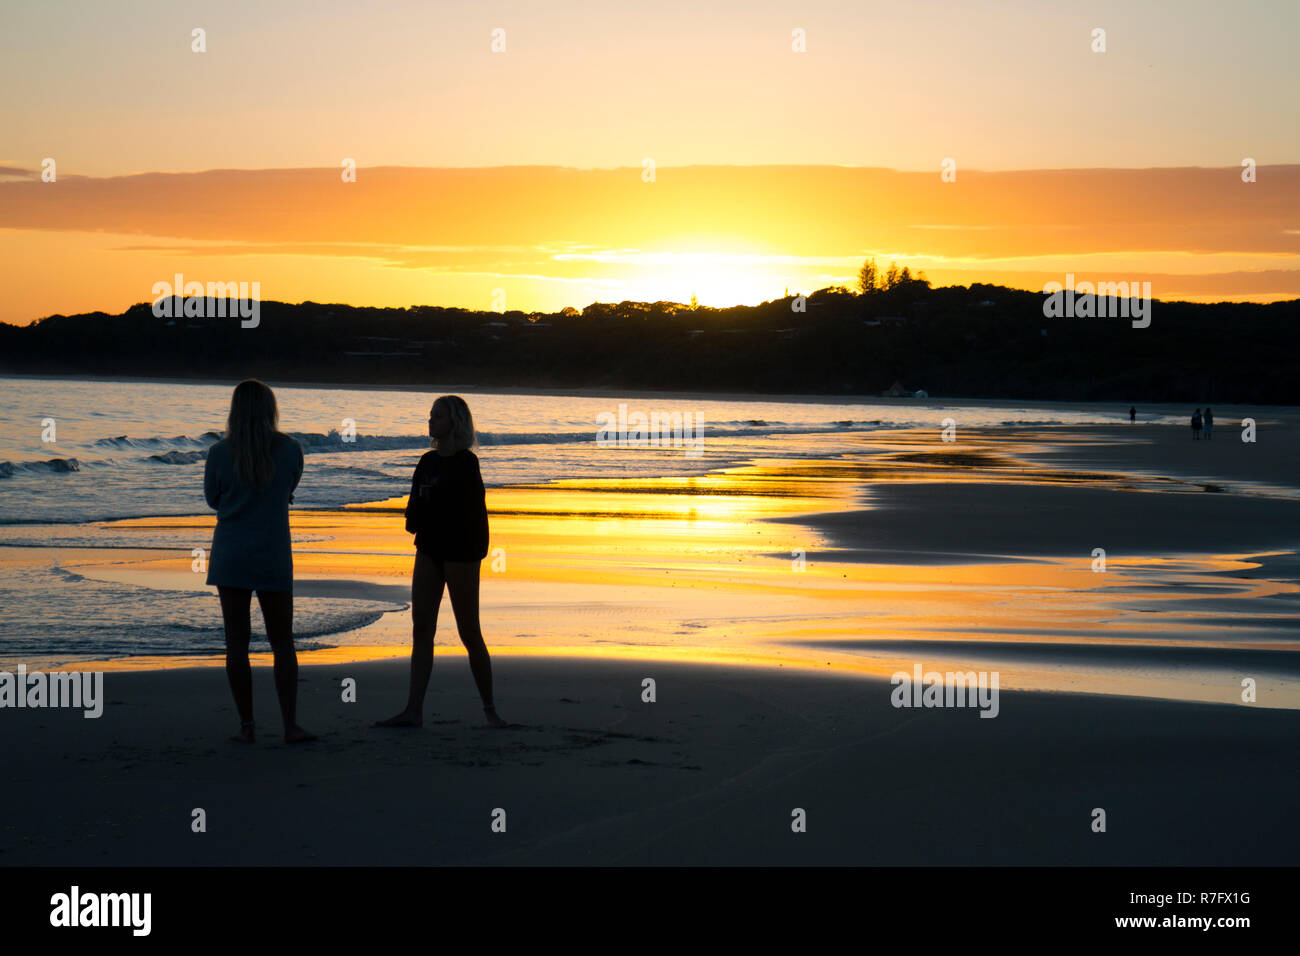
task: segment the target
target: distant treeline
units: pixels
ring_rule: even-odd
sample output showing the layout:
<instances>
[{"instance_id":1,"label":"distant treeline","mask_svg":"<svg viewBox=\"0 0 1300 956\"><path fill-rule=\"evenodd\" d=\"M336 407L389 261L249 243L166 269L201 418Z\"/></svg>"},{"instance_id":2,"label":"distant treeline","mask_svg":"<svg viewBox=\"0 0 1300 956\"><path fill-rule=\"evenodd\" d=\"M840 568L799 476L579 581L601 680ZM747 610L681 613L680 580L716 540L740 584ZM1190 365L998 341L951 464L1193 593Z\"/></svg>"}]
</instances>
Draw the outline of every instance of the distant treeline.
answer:
<instances>
[{"instance_id":1,"label":"distant treeline","mask_svg":"<svg viewBox=\"0 0 1300 956\"><path fill-rule=\"evenodd\" d=\"M932 396L1129 402L1248 403L1289 404L1297 402L1297 357L1300 353L1300 299L1271 305L1152 302L1149 328L1134 328L1128 318L1045 318L1043 294L982 284L937 288L914 280L860 294L840 287L752 306L717 309L668 302L600 304L555 313L483 312L441 307L373 308L333 304L261 302L258 326L243 329L235 301L219 303L228 318L156 317L147 303L120 314L53 315L27 326L0 325L0 369L7 372L213 378L373 384L588 387L776 393L880 394L898 382L909 392L922 388ZM208 305L215 316L217 300L195 300L194 305Z\"/></svg>"}]
</instances>

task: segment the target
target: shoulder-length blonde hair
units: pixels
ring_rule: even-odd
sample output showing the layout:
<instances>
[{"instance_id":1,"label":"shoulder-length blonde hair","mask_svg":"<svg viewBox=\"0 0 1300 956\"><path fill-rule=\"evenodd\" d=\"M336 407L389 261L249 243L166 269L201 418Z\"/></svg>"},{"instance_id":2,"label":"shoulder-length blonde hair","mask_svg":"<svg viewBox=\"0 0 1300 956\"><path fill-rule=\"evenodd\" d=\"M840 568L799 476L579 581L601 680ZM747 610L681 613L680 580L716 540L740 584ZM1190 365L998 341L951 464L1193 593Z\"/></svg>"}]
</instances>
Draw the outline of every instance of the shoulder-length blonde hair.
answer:
<instances>
[{"instance_id":1,"label":"shoulder-length blonde hair","mask_svg":"<svg viewBox=\"0 0 1300 956\"><path fill-rule=\"evenodd\" d=\"M456 451L477 447L477 437L471 412L466 402L457 395L444 395L435 400L433 408L437 408L440 404L447 410L452 426L448 444ZM431 437L431 448L438 448L438 440Z\"/></svg>"},{"instance_id":2,"label":"shoulder-length blonde hair","mask_svg":"<svg viewBox=\"0 0 1300 956\"><path fill-rule=\"evenodd\" d=\"M230 447L236 480L241 483L264 487L270 483L275 472L272 450L274 438L278 431L278 407L273 391L258 379L247 379L236 386L232 398L225 437Z\"/></svg>"}]
</instances>

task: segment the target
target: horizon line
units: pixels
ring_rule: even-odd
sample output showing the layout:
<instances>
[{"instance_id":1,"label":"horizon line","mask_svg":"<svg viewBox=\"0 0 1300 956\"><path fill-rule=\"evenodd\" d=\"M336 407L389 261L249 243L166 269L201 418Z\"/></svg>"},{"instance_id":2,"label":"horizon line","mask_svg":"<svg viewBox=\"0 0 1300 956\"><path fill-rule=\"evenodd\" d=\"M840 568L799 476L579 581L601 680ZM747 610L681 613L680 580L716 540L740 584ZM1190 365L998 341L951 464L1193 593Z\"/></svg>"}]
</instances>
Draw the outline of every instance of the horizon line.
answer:
<instances>
[{"instance_id":1,"label":"horizon line","mask_svg":"<svg viewBox=\"0 0 1300 956\"><path fill-rule=\"evenodd\" d=\"M306 305L333 306L355 309L375 309L405 311L430 308L486 315L563 316L563 308L574 308L580 312L593 305L650 305L665 304L682 306L685 310L722 312L734 309L756 309L802 296L808 299L820 292L840 293L839 289L854 298L869 298L866 294L841 285L830 285L805 293L794 293L766 300L755 305L740 303L724 306L712 306L701 303L692 309L690 303L667 299L647 300L594 300L585 306L567 305L558 310L549 312L523 309L489 310L452 305L439 305L431 303L415 303L404 306L390 306L320 301L308 298L298 302L273 299L251 299L261 305L271 304L298 307ZM1264 302L1241 300L1221 300L1214 302L1198 302L1185 299L1160 299L1152 297L1151 302L1172 305L1176 304L1203 307L1230 305L1265 307L1300 303L1300 297ZM0 321L0 325L26 329L48 318L104 315L109 316L125 315L133 309L144 307L152 309L153 301L143 300L132 304L118 312L99 310L71 313L57 312L33 318L23 326ZM934 286L927 291L934 292L955 289L970 291L974 285L1034 295L1049 295L1046 291L987 283L973 283L969 285ZM1075 293L1119 300L1121 296L1103 296L1099 293ZM185 300L190 296L174 295L158 297ZM219 301L223 297L203 295L201 299ZM232 301L232 297L226 296L225 301Z\"/></svg>"}]
</instances>

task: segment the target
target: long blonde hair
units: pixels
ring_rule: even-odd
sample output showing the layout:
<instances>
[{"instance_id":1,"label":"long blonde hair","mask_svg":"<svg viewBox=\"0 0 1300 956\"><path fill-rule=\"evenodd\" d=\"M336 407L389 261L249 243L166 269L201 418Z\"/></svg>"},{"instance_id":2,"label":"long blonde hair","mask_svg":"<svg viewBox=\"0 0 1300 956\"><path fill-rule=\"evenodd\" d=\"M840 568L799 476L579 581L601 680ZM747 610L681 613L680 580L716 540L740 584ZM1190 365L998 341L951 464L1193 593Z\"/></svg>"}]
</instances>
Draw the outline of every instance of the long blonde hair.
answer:
<instances>
[{"instance_id":1,"label":"long blonde hair","mask_svg":"<svg viewBox=\"0 0 1300 956\"><path fill-rule=\"evenodd\" d=\"M476 433L472 415L466 402L457 395L444 395L435 400L433 408L443 405L447 410L452 426L449 443L456 451L477 447ZM431 437L431 448L438 448L438 440Z\"/></svg>"},{"instance_id":2,"label":"long blonde hair","mask_svg":"<svg viewBox=\"0 0 1300 956\"><path fill-rule=\"evenodd\" d=\"M278 431L278 407L273 391L258 379L247 379L238 384L233 393L225 437L230 447L236 480L241 483L264 487L270 483L275 472L272 450L273 440Z\"/></svg>"}]
</instances>

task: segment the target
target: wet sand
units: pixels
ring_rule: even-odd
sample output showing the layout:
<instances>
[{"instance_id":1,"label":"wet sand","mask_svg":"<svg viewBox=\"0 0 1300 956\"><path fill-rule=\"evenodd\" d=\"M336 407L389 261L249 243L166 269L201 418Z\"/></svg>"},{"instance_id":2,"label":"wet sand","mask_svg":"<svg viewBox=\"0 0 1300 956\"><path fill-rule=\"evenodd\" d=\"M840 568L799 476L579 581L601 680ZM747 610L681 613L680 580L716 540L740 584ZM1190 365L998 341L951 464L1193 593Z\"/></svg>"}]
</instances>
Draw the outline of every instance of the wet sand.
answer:
<instances>
[{"instance_id":1,"label":"wet sand","mask_svg":"<svg viewBox=\"0 0 1300 956\"><path fill-rule=\"evenodd\" d=\"M1263 421L1260 443L1244 444L1222 425L1219 444L1193 441L1173 426L959 430L959 442L945 443L935 431L861 433L861 453L828 459L763 460L701 477L557 482L489 491L493 550L481 571L484 632L494 653L827 666L840 672L885 676L908 667L919 648L944 669L997 665L1006 689L1071 691L1224 703L1236 701L1243 676L1255 680L1268 707L1300 707L1294 651L1300 650L1300 488L1294 487L1293 452ZM386 602L366 626L308 641L304 662L405 654L409 639L410 539L401 526L402 498L335 511L293 512L298 604L324 597ZM169 550L2 549L0 561L53 560L90 579L191 592L204 590L188 547L208 543L212 517L138 519L112 523L116 541L172 539L182 546ZM438 642L444 653L461 653L447 600L443 602Z\"/></svg>"}]
</instances>

